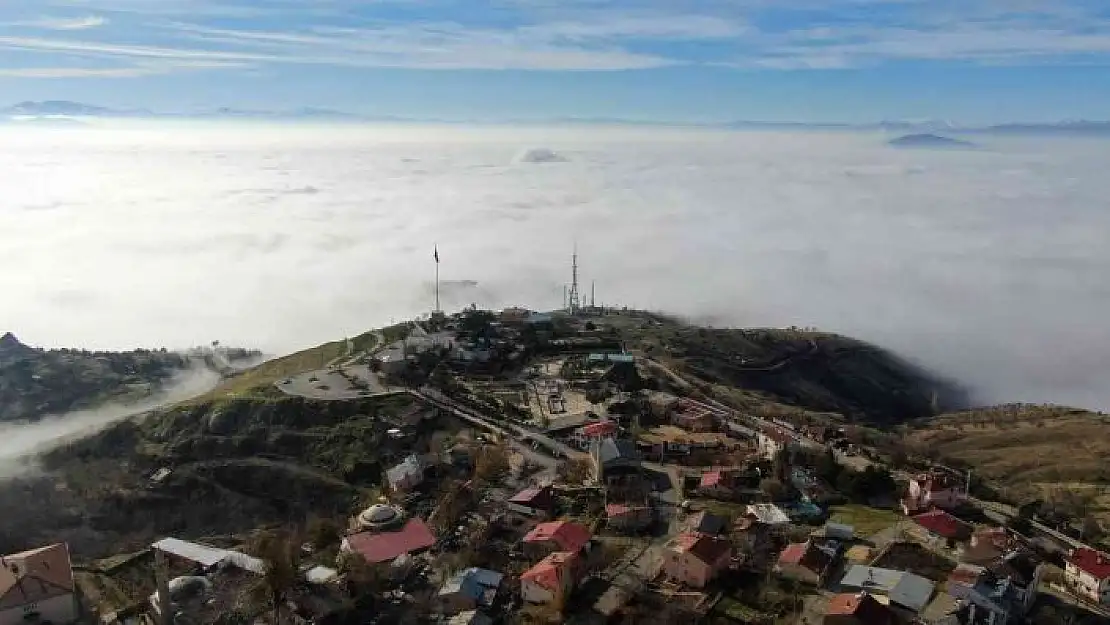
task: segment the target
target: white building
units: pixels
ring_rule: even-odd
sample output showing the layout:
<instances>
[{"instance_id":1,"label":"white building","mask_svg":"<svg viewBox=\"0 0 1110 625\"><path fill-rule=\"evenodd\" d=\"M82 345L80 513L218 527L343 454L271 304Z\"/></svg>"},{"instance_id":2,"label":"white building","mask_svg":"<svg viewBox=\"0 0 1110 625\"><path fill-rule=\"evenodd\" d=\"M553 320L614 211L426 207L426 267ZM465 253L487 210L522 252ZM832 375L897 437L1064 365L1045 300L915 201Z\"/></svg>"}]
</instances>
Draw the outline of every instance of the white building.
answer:
<instances>
[{"instance_id":1,"label":"white building","mask_svg":"<svg viewBox=\"0 0 1110 625\"><path fill-rule=\"evenodd\" d=\"M33 622L49 622L60 625L74 622L79 614L74 592L75 588L68 548L64 542L23 552L0 557L0 625L23 625Z\"/></svg>"},{"instance_id":2,"label":"white building","mask_svg":"<svg viewBox=\"0 0 1110 625\"><path fill-rule=\"evenodd\" d=\"M757 449L760 456L768 460L773 460L778 453L785 449L791 448L796 444L794 436L786 430L772 426L766 429L757 432L756 437Z\"/></svg>"},{"instance_id":3,"label":"white building","mask_svg":"<svg viewBox=\"0 0 1110 625\"><path fill-rule=\"evenodd\" d=\"M1087 548L1074 549L1066 562L1065 573L1066 583L1076 594L1088 600L1110 606L1110 555L1103 552Z\"/></svg>"}]
</instances>

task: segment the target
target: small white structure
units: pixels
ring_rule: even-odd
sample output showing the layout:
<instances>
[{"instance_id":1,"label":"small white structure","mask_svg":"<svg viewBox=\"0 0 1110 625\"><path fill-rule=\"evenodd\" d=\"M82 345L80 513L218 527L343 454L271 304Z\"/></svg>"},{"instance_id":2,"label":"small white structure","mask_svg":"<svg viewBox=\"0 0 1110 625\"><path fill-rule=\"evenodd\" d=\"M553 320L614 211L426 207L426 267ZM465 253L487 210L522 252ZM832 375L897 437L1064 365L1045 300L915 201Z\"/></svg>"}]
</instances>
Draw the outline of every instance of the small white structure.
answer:
<instances>
[{"instance_id":1,"label":"small white structure","mask_svg":"<svg viewBox=\"0 0 1110 625\"><path fill-rule=\"evenodd\" d=\"M230 565L260 575L265 572L265 563L259 559L240 552L212 547L171 537L167 537L152 544L152 548L168 555L195 563L205 568Z\"/></svg>"},{"instance_id":2,"label":"small white structure","mask_svg":"<svg viewBox=\"0 0 1110 625\"><path fill-rule=\"evenodd\" d=\"M404 492L410 490L423 482L423 475L424 467L418 456L412 454L407 457L399 464L387 470L387 479L390 487L393 492Z\"/></svg>"},{"instance_id":3,"label":"small white structure","mask_svg":"<svg viewBox=\"0 0 1110 625\"><path fill-rule=\"evenodd\" d=\"M316 584L326 584L338 579L339 575L338 570L328 567L317 565L305 571L305 578L309 583Z\"/></svg>"},{"instance_id":4,"label":"small white structure","mask_svg":"<svg viewBox=\"0 0 1110 625\"><path fill-rule=\"evenodd\" d=\"M790 523L790 518L783 510L774 504L761 503L747 505L746 515L753 518L759 522L772 527L786 525Z\"/></svg>"}]
</instances>

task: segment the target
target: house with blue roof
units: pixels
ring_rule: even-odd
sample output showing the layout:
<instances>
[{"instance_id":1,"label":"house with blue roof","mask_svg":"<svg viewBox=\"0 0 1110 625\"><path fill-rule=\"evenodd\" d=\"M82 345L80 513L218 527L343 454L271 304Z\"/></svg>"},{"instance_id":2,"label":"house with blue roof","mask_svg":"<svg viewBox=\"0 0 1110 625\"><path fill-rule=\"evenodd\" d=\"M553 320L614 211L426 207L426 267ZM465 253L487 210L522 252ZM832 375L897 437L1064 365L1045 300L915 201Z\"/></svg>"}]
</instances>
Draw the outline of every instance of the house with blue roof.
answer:
<instances>
[{"instance_id":1,"label":"house with blue roof","mask_svg":"<svg viewBox=\"0 0 1110 625\"><path fill-rule=\"evenodd\" d=\"M475 567L471 567L456 574L447 580L441 587L437 595L441 612L445 614L455 614L480 607L487 607L493 605L504 576L499 572Z\"/></svg>"}]
</instances>

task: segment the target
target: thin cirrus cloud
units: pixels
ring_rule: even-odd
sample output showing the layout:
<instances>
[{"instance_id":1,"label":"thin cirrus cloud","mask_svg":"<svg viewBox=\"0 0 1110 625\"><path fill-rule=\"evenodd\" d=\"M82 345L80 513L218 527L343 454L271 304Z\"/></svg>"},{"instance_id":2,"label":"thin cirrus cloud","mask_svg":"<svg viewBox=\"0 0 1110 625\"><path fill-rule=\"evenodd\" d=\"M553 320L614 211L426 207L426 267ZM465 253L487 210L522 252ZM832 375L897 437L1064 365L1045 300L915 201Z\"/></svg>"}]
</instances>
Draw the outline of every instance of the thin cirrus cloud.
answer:
<instances>
[{"instance_id":1,"label":"thin cirrus cloud","mask_svg":"<svg viewBox=\"0 0 1110 625\"><path fill-rule=\"evenodd\" d=\"M163 62L157 72L245 68L276 64L452 70L459 69L566 71L642 70L677 65L704 65L763 70L841 69L904 61L1051 64L1110 62L1110 11L1089 0L1007 2L990 0L958 9L910 0L782 0L698 0L680 7L656 0L604 4L582 0L555 3L538 0L509 0L477 6L452 0L372 2L334 0L308 5L280 0L264 3L245 0L54 0L50 6L112 16L0 22L0 48L47 55L83 56L135 66L73 70L71 75L142 76L152 72L148 59L216 61L209 68ZM62 70L5 68L7 75L66 76ZM60 33L52 38L10 29L15 23ZM89 31L97 36L80 37L63 31Z\"/></svg>"},{"instance_id":2,"label":"thin cirrus cloud","mask_svg":"<svg viewBox=\"0 0 1110 625\"><path fill-rule=\"evenodd\" d=\"M61 31L78 31L99 28L109 23L107 19L101 16L90 16L71 18L61 18L45 17L36 19L7 23L9 27L28 28Z\"/></svg>"}]
</instances>

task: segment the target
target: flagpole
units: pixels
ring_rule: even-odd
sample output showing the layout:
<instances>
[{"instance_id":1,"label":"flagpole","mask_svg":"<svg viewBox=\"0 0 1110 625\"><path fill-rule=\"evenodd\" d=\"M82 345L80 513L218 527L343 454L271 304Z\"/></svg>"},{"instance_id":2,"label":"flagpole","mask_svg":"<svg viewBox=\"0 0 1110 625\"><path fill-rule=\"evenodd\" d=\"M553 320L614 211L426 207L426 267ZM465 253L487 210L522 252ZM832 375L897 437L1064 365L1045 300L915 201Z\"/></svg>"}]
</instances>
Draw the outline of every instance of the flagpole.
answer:
<instances>
[{"instance_id":1,"label":"flagpole","mask_svg":"<svg viewBox=\"0 0 1110 625\"><path fill-rule=\"evenodd\" d=\"M440 305L439 278L439 264L438 247L436 244L434 253L435 261L435 312L438 313L441 311Z\"/></svg>"}]
</instances>

